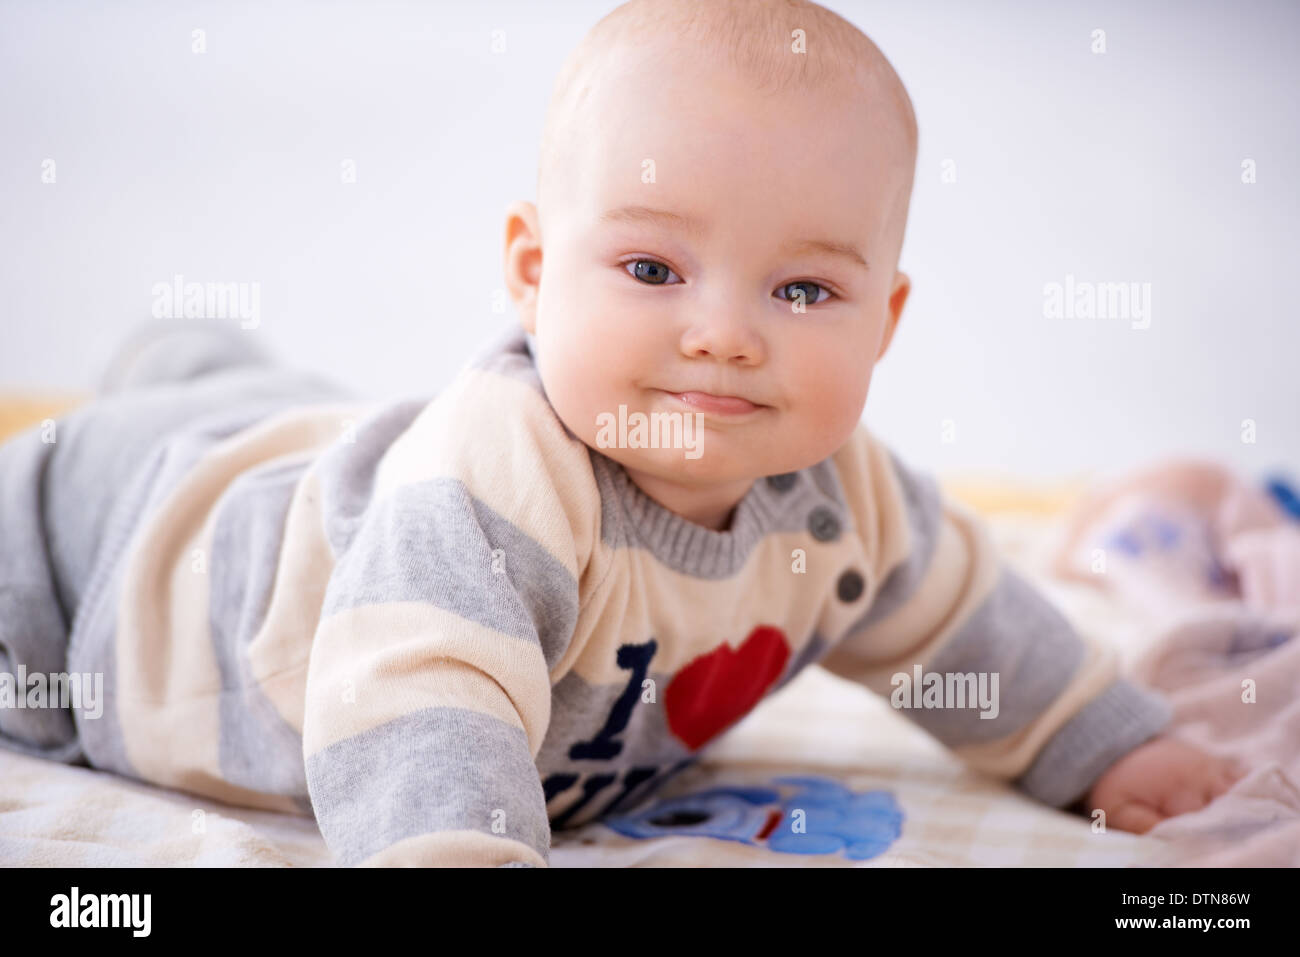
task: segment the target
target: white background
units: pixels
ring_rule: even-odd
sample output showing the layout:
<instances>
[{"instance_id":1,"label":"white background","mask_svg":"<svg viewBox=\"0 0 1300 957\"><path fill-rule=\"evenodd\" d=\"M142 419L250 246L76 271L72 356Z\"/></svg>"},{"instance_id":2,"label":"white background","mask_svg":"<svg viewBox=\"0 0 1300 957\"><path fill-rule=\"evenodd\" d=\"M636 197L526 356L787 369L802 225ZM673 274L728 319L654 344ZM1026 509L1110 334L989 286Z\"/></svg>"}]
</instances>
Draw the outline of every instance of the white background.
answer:
<instances>
[{"instance_id":1,"label":"white background","mask_svg":"<svg viewBox=\"0 0 1300 957\"><path fill-rule=\"evenodd\" d=\"M1282 2L1005 3L827 2L880 44L909 88L920 121L920 163L902 264L916 284L897 338L874 378L865 418L910 462L943 471L980 469L1031 477L1113 473L1172 454L1210 455L1256 478L1276 469L1300 470L1297 283L1300 144L1297 4ZM514 198L535 199L537 144L549 90L564 55L614 3L577 0L492 3L5 3L0 6L0 388L91 389L111 346L151 312L153 284L172 279L261 283L261 337L294 364L318 369L374 396L436 392L480 343L516 318L491 308L502 281L503 212ZM1151 328L1136 331L1127 320L1053 320L1043 317L1043 286L1071 274L1084 281L1152 283ZM357 183L340 183L342 160L356 161ZM1244 158L1257 162L1257 183L1240 182ZM206 30L207 53L191 53L193 29ZM41 183L41 163L56 160L57 183ZM1257 443L1242 443L1242 419L1256 421ZM941 183L941 163L954 160L958 182ZM1106 30L1106 53L1089 51L1096 28ZM491 52L492 30L505 30L506 53ZM942 420L953 420L955 442L941 441Z\"/></svg>"}]
</instances>

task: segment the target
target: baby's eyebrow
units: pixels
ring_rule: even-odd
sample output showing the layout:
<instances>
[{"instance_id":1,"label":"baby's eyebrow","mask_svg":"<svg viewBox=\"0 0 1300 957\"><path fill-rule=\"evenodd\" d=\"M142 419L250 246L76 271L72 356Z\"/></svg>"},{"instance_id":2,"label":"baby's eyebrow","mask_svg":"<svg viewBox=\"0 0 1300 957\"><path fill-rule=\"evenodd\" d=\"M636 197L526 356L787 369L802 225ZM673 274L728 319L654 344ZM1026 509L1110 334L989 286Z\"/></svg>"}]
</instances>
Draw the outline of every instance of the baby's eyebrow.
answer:
<instances>
[{"instance_id":1,"label":"baby's eyebrow","mask_svg":"<svg viewBox=\"0 0 1300 957\"><path fill-rule=\"evenodd\" d=\"M792 240L783 247L793 252L803 252L807 251L818 252L845 259L865 270L869 270L869 264L857 247L850 243L814 239Z\"/></svg>"},{"instance_id":2,"label":"baby's eyebrow","mask_svg":"<svg viewBox=\"0 0 1300 957\"><path fill-rule=\"evenodd\" d=\"M707 230L706 224L694 217L670 211L639 205L626 205L605 212L600 218L601 224L624 223L675 226L693 235L703 235Z\"/></svg>"},{"instance_id":3,"label":"baby's eyebrow","mask_svg":"<svg viewBox=\"0 0 1300 957\"><path fill-rule=\"evenodd\" d=\"M701 236L707 232L707 225L697 218L676 212L640 205L626 205L606 211L599 219L600 224L623 223L674 226L692 235ZM801 239L788 242L782 247L791 252L818 252L844 259L863 269L869 269L869 263L854 244L846 242L818 239Z\"/></svg>"}]
</instances>

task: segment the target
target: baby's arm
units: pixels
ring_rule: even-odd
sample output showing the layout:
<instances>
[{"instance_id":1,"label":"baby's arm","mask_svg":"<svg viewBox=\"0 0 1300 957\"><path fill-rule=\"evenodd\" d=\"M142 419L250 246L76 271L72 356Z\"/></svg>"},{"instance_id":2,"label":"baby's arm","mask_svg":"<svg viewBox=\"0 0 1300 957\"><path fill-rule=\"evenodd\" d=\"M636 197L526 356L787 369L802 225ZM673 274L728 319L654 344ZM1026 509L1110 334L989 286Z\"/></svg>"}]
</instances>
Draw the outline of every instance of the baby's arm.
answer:
<instances>
[{"instance_id":1,"label":"baby's arm","mask_svg":"<svg viewBox=\"0 0 1300 957\"><path fill-rule=\"evenodd\" d=\"M576 603L576 582L534 544L519 536L502 548L508 537L497 518L484 514L454 485L433 481L396 488L370 509L331 581L309 668L304 734L307 780L314 811L327 843L341 865L493 865L516 861L546 865L550 834L542 788L534 760L549 722L551 685L545 647L559 636L553 629L541 635L533 618L542 617L546 629L561 627ZM548 600L537 594L540 587L554 590Z\"/></svg>"},{"instance_id":2,"label":"baby's arm","mask_svg":"<svg viewBox=\"0 0 1300 957\"><path fill-rule=\"evenodd\" d=\"M864 615L851 626L847 639L821 662L828 668L904 705L900 710L975 769L1006 780L1049 806L1066 807L1083 797L1108 767L1158 734L1172 717L1168 702L1119 676L1116 652L1080 635L1046 598L997 556L985 525L964 507L944 499L932 478L913 472L864 431L861 458L870 477L882 553L902 554L902 560L880 570L882 585ZM937 672L947 687L949 674L982 676L993 703L991 708L945 700L942 708L915 707L909 683L894 677L905 674L910 683L919 664L923 676Z\"/></svg>"},{"instance_id":3,"label":"baby's arm","mask_svg":"<svg viewBox=\"0 0 1300 957\"><path fill-rule=\"evenodd\" d=\"M539 443L527 413L502 409L509 422L465 417L464 406L447 404L424 416L390 450L374 474L367 504L332 570L309 664L304 725L306 776L314 812L329 848L341 865L501 865L517 862L546 867L551 833L535 760L550 721L552 668L571 640L577 615L580 565L571 500L548 480L545 441ZM484 430L474 442L461 430ZM505 403L497 388L494 409Z\"/></svg>"}]
</instances>

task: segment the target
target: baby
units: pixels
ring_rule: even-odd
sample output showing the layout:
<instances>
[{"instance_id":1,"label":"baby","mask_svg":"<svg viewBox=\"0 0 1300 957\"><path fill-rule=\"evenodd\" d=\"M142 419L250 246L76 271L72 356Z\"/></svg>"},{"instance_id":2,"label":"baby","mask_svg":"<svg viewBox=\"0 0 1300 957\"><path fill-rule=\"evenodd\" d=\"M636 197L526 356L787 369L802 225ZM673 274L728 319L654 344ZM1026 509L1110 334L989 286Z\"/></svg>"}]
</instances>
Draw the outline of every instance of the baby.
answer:
<instances>
[{"instance_id":1,"label":"baby","mask_svg":"<svg viewBox=\"0 0 1300 957\"><path fill-rule=\"evenodd\" d=\"M505 228L506 281L523 323L489 345L437 396L376 403L269 361L231 331L192 327L151 336L119 356L103 397L0 448L0 668L104 676L101 704L0 711L0 741L28 753L90 765L232 803L313 815L339 864L547 865L551 832L634 807L761 701L813 662L881 694L970 765L1054 807L1105 812L1108 826L1136 832L1202 806L1229 787L1241 770L1160 734L1171 714L1165 702L1118 676L1116 654L1086 639L995 554L982 523L888 451L860 422L873 371L895 334L911 285L898 266L918 141L910 99L884 55L849 22L805 0L631 0L600 21L563 66L546 120L536 202L512 207ZM951 697L975 679L995 693L991 708Z\"/></svg>"}]
</instances>

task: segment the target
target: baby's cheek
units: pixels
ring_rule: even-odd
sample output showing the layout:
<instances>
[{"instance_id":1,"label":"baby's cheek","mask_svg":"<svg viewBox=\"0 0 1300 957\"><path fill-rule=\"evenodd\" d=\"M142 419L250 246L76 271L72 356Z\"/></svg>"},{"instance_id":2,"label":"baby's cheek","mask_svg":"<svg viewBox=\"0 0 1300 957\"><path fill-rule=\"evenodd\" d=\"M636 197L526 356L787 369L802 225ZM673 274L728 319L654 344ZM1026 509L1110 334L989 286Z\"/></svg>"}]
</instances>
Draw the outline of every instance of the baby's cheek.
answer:
<instances>
[{"instance_id":1,"label":"baby's cheek","mask_svg":"<svg viewBox=\"0 0 1300 957\"><path fill-rule=\"evenodd\" d=\"M586 417L582 401L582 370L573 368L573 355L564 348L563 342L554 341L543 343L538 361L538 367L546 396L559 417L570 430L580 437L585 438L587 434Z\"/></svg>"},{"instance_id":2,"label":"baby's cheek","mask_svg":"<svg viewBox=\"0 0 1300 957\"><path fill-rule=\"evenodd\" d=\"M599 416L617 415L619 403L629 405L628 412L649 410L642 407L644 399L621 390L619 380L611 364L603 363L594 354L569 363L560 371L555 395L552 400L561 418L569 429L590 445L595 444Z\"/></svg>"},{"instance_id":3,"label":"baby's cheek","mask_svg":"<svg viewBox=\"0 0 1300 957\"><path fill-rule=\"evenodd\" d=\"M870 378L869 371L864 378L860 363L851 367L846 364L827 367L825 377L809 385L805 393L809 398L810 435L817 435L820 442L837 447L849 437L861 418Z\"/></svg>"}]
</instances>

